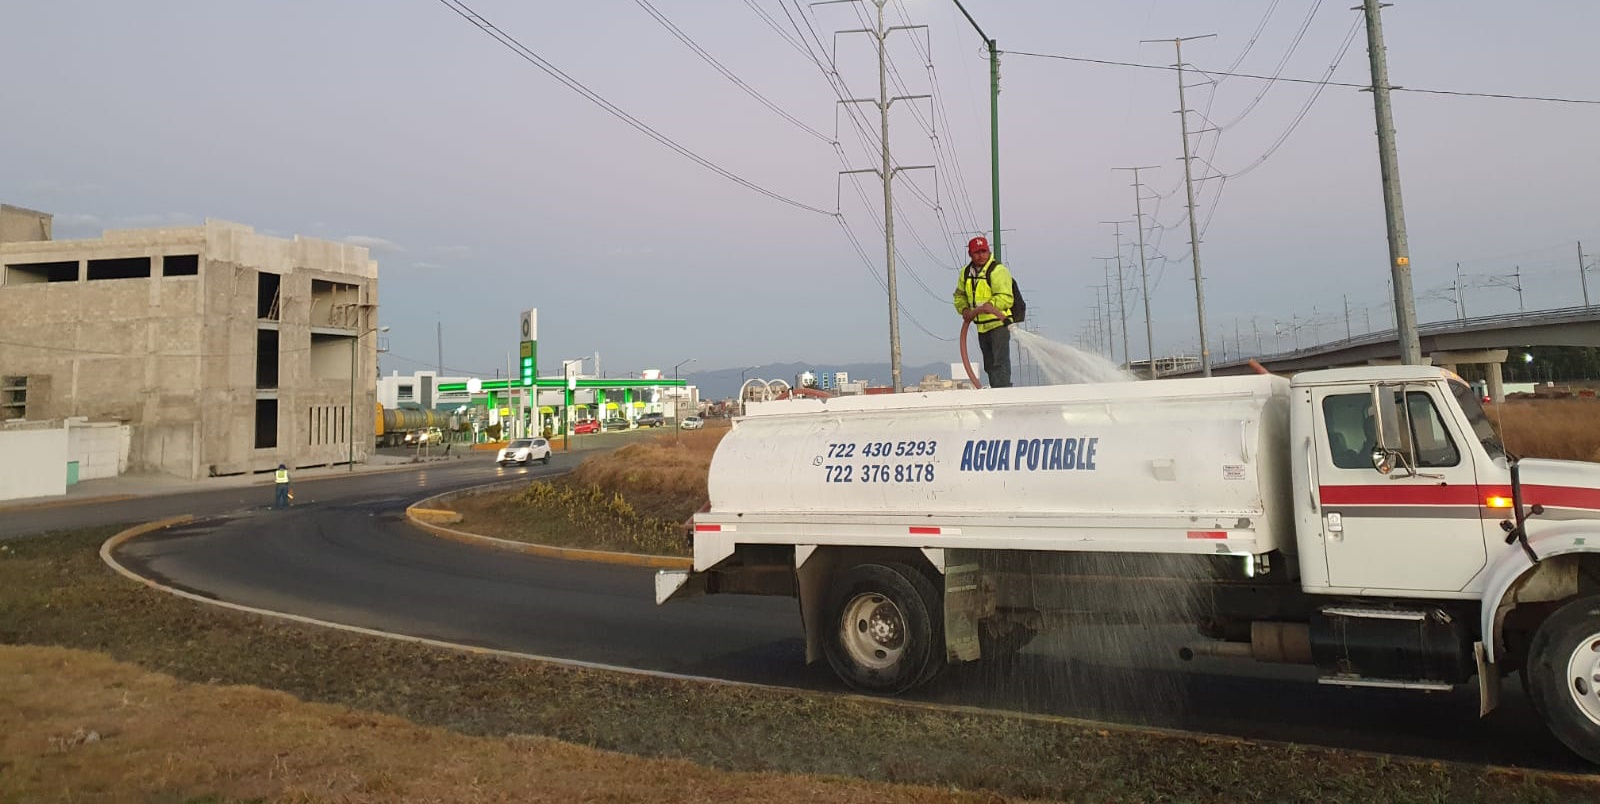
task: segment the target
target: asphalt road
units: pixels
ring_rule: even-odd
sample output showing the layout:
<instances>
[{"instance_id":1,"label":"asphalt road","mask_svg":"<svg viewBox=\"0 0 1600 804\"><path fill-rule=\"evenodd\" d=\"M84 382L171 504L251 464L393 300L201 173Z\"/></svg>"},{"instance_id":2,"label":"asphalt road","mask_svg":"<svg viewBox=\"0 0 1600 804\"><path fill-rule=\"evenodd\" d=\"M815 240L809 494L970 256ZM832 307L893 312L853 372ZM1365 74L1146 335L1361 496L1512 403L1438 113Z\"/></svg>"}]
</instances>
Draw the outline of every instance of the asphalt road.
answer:
<instances>
[{"instance_id":1,"label":"asphalt road","mask_svg":"<svg viewBox=\"0 0 1600 804\"><path fill-rule=\"evenodd\" d=\"M175 586L236 603L395 633L564 659L842 692L824 666L804 667L799 615L792 599L722 596L654 606L652 570L562 561L491 551L436 539L403 523L403 508L424 495L510 476L537 476L562 470L573 456L559 456L551 467L501 470L484 458L415 471L323 480L296 493L305 503L285 513L266 510L258 488L244 501L223 494L151 499L137 518L154 519L180 510L215 517L132 541L118 555L133 570ZM1317 685L1308 669L1204 659L1184 664L1175 657L1183 635L1160 628L1097 626L1034 642L1009 669L982 665L955 668L913 697L926 701L1167 727L1247 737L1447 759L1581 772L1592 770L1557 743L1527 707L1514 680L1505 684L1502 708L1479 720L1476 690L1469 686L1450 693L1357 690Z\"/></svg>"}]
</instances>

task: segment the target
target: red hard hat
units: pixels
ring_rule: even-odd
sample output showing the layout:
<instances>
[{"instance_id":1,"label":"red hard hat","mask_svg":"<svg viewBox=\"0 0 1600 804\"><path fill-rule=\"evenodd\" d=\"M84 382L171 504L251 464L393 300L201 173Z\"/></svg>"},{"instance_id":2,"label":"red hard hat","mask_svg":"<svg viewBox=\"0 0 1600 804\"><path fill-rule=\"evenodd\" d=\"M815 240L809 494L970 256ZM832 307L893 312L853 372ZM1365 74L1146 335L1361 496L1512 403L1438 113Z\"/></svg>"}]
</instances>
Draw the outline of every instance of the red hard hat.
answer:
<instances>
[{"instance_id":1,"label":"red hard hat","mask_svg":"<svg viewBox=\"0 0 1600 804\"><path fill-rule=\"evenodd\" d=\"M986 238L980 236L972 238L968 244L969 255L982 251L989 251L989 245Z\"/></svg>"}]
</instances>

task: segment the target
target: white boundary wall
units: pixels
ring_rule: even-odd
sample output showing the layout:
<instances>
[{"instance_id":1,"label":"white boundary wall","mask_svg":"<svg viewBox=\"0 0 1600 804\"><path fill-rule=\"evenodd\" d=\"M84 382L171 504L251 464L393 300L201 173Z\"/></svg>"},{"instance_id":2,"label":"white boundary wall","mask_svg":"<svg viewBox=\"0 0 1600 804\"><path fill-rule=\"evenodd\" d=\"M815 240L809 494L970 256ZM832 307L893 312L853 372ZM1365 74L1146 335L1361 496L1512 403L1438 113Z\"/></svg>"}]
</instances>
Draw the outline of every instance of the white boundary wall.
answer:
<instances>
[{"instance_id":1,"label":"white boundary wall","mask_svg":"<svg viewBox=\"0 0 1600 804\"><path fill-rule=\"evenodd\" d=\"M58 427L50 429L0 429L0 500L65 495L67 486L68 434L66 429Z\"/></svg>"}]
</instances>

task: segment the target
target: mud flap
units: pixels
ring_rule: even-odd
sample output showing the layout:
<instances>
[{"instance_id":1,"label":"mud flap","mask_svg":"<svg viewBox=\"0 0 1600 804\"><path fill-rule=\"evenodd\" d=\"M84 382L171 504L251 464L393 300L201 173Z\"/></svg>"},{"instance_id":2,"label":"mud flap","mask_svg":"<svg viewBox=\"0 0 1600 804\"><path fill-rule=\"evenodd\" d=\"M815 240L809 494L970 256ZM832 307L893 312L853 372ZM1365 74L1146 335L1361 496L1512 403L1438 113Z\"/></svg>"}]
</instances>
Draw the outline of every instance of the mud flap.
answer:
<instances>
[{"instance_id":1,"label":"mud flap","mask_svg":"<svg viewBox=\"0 0 1600 804\"><path fill-rule=\"evenodd\" d=\"M945 585L944 598L945 637L947 660L953 662L975 661L982 657L978 633L978 624L983 612L983 598L979 587L980 567L976 563L946 567L944 578Z\"/></svg>"},{"instance_id":2,"label":"mud flap","mask_svg":"<svg viewBox=\"0 0 1600 804\"><path fill-rule=\"evenodd\" d=\"M696 573L690 570L659 570L655 579L656 603L660 605L673 600L680 600L705 594L707 589L707 575L703 573Z\"/></svg>"},{"instance_id":3,"label":"mud flap","mask_svg":"<svg viewBox=\"0 0 1600 804\"><path fill-rule=\"evenodd\" d=\"M1486 716L1498 706L1500 698L1501 677L1496 664L1487 661L1485 645L1481 642L1474 642L1474 649L1480 694L1480 717Z\"/></svg>"}]
</instances>

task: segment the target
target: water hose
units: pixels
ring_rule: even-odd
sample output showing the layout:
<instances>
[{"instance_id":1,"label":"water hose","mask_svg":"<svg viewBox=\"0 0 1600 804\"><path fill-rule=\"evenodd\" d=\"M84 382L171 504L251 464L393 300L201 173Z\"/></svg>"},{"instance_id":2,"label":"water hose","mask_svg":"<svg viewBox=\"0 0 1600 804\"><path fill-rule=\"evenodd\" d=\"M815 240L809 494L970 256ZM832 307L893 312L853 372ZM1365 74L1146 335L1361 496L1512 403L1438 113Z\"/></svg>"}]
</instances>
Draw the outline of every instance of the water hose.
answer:
<instances>
[{"instance_id":1,"label":"water hose","mask_svg":"<svg viewBox=\"0 0 1600 804\"><path fill-rule=\"evenodd\" d=\"M978 380L969 359L968 352L967 335L972 323L972 319L964 319L958 339L963 366L974 389L982 389L982 385Z\"/></svg>"}]
</instances>

